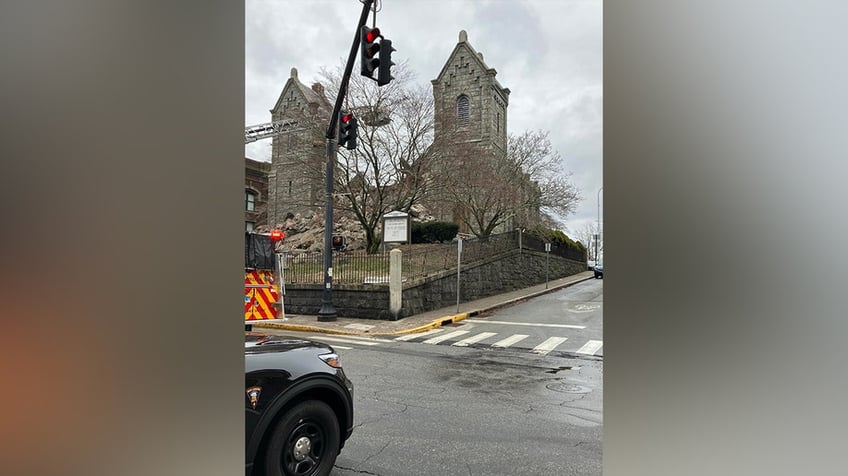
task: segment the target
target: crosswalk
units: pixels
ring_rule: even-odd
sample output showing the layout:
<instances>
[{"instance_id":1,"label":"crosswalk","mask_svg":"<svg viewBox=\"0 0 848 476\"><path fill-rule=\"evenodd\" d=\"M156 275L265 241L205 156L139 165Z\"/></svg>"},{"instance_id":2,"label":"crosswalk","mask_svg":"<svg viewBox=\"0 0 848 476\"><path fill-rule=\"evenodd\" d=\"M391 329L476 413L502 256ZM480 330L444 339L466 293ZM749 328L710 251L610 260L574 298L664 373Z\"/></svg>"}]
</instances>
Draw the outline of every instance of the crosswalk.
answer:
<instances>
[{"instance_id":1,"label":"crosswalk","mask_svg":"<svg viewBox=\"0 0 848 476\"><path fill-rule=\"evenodd\" d=\"M597 355L603 347L603 340L590 340L579 342L569 341L569 337L551 336L538 343L532 341L531 335L523 334L501 335L495 332L480 332L470 335L472 331L464 330L451 330L443 328L437 328L425 332L414 334L407 334L392 338L383 338L340 335L313 335L309 338L321 341L325 341L340 349L349 349L353 348L338 344L360 345L371 347L394 342L414 342L432 345L449 345L461 347L467 347L473 345L504 349L514 347L523 342L520 348L527 349L532 353L540 355L546 355L553 351L559 351L587 355Z\"/></svg>"}]
</instances>

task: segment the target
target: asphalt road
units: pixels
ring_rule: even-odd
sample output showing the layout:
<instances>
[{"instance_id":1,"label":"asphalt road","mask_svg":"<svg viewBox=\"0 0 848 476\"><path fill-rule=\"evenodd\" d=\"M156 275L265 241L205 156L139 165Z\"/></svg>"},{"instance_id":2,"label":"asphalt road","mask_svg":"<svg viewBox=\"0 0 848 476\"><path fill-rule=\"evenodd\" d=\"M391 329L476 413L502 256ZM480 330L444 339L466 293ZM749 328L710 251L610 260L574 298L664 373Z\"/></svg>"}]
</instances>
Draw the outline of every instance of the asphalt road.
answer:
<instances>
[{"instance_id":1,"label":"asphalt road","mask_svg":"<svg viewBox=\"0 0 848 476\"><path fill-rule=\"evenodd\" d=\"M338 459L333 474L339 476L361 475L600 475L602 471L602 280L591 280L444 328L430 335L407 338L354 338L343 336L302 334L332 344L340 354L344 368L355 385L355 430ZM514 342L516 335L527 335Z\"/></svg>"}]
</instances>

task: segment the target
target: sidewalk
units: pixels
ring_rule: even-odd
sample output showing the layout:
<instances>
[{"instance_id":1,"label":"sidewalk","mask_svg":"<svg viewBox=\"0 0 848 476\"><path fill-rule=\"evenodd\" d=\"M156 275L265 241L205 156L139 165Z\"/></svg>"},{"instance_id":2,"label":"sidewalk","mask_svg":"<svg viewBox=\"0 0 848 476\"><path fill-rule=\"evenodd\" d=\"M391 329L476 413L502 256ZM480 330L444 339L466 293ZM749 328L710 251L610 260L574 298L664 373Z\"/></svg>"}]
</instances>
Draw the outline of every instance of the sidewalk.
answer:
<instances>
[{"instance_id":1,"label":"sidewalk","mask_svg":"<svg viewBox=\"0 0 848 476\"><path fill-rule=\"evenodd\" d=\"M333 322L319 322L317 316L287 314L284 322L273 322L253 321L249 322L256 331L264 328L319 333L370 336L391 335L421 332L459 321L473 316L543 294L558 290L595 277L592 271L587 271L578 274L548 282L547 286L542 284L459 304L459 313L456 305L418 314L395 321L339 317Z\"/></svg>"}]
</instances>

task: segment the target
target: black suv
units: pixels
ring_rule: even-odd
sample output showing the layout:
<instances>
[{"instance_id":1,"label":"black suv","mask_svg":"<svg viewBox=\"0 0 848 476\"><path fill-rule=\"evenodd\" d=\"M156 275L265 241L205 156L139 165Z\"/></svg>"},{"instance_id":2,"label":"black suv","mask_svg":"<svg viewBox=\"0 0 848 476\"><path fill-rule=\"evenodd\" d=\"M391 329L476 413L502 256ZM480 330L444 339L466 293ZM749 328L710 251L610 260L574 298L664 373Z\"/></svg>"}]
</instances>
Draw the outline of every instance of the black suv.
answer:
<instances>
[{"instance_id":1,"label":"black suv","mask_svg":"<svg viewBox=\"0 0 848 476\"><path fill-rule=\"evenodd\" d=\"M353 421L353 386L342 370L338 356L329 345L294 337L269 335L255 332L245 332L246 466L246 476L308 476L327 475L332 469L337 456L352 433Z\"/></svg>"}]
</instances>

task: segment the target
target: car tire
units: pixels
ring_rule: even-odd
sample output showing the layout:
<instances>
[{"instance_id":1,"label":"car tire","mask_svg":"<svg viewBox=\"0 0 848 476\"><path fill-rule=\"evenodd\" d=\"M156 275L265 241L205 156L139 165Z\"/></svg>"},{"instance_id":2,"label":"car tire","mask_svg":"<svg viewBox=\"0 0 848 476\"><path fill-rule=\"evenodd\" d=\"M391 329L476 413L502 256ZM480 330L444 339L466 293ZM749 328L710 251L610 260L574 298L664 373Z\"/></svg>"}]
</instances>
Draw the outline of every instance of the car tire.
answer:
<instances>
[{"instance_id":1,"label":"car tire","mask_svg":"<svg viewBox=\"0 0 848 476\"><path fill-rule=\"evenodd\" d=\"M284 414L277 424L267 447L264 459L265 476L327 476L332 469L339 451L340 435L339 423L333 410L322 401L310 400L298 404Z\"/></svg>"}]
</instances>

